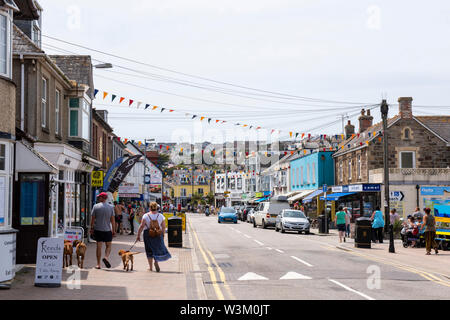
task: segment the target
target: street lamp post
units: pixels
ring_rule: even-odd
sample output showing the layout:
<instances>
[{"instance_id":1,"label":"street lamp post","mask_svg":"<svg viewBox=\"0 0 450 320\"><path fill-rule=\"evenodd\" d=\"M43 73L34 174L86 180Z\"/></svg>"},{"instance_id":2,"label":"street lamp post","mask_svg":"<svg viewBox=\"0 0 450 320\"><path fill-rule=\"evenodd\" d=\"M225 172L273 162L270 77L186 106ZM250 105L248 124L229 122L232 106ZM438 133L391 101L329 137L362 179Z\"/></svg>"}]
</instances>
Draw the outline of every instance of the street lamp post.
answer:
<instances>
[{"instance_id":1,"label":"street lamp post","mask_svg":"<svg viewBox=\"0 0 450 320\"><path fill-rule=\"evenodd\" d=\"M388 149L387 121L389 107L386 101L387 100L383 100L381 106L381 110L383 126L383 131L384 153L384 204L385 220L385 224L388 228L389 232L389 253L395 253L393 234L393 225L390 224L390 206L389 199L390 201L389 180Z\"/></svg>"}]
</instances>

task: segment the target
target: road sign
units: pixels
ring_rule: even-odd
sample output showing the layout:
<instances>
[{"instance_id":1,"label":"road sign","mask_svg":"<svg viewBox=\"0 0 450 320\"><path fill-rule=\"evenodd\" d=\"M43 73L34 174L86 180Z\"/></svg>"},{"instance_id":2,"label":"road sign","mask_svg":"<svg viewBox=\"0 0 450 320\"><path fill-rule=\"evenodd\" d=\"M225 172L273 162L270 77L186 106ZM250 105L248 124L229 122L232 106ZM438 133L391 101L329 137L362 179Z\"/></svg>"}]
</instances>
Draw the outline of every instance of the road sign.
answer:
<instances>
[{"instance_id":1,"label":"road sign","mask_svg":"<svg viewBox=\"0 0 450 320\"><path fill-rule=\"evenodd\" d=\"M328 190L328 188L326 184L324 184L323 187L323 191L325 194Z\"/></svg>"},{"instance_id":2,"label":"road sign","mask_svg":"<svg viewBox=\"0 0 450 320\"><path fill-rule=\"evenodd\" d=\"M391 191L390 194L390 200L393 201L401 201L404 199L404 195L403 192L399 191Z\"/></svg>"},{"instance_id":3,"label":"road sign","mask_svg":"<svg viewBox=\"0 0 450 320\"><path fill-rule=\"evenodd\" d=\"M94 187L103 187L104 172L102 171L92 171L91 176L91 186Z\"/></svg>"}]
</instances>

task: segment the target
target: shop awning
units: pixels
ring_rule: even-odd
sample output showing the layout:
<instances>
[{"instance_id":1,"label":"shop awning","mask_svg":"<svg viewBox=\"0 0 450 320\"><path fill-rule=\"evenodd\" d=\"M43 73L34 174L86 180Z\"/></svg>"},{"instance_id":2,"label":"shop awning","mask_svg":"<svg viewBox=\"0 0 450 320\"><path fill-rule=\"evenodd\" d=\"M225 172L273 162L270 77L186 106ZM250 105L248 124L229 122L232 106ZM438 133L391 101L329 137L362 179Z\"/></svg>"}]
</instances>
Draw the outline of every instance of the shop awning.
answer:
<instances>
[{"instance_id":1,"label":"shop awning","mask_svg":"<svg viewBox=\"0 0 450 320\"><path fill-rule=\"evenodd\" d=\"M315 191L309 195L304 198L302 202L304 203L308 203L313 201L315 197L316 197L322 194L323 192L323 190L321 189L319 189Z\"/></svg>"},{"instance_id":2,"label":"shop awning","mask_svg":"<svg viewBox=\"0 0 450 320\"><path fill-rule=\"evenodd\" d=\"M305 190L292 197L288 198L289 203L290 202L294 202L299 200L305 197L315 191L316 190Z\"/></svg>"},{"instance_id":3,"label":"shop awning","mask_svg":"<svg viewBox=\"0 0 450 320\"><path fill-rule=\"evenodd\" d=\"M269 197L265 197L267 198L261 198L253 202L257 203L269 200Z\"/></svg>"},{"instance_id":4,"label":"shop awning","mask_svg":"<svg viewBox=\"0 0 450 320\"><path fill-rule=\"evenodd\" d=\"M335 201L339 200L339 198L350 195L355 194L355 192L350 192L352 193L334 193L327 195L327 201ZM322 197L321 195L320 200L325 200L323 196Z\"/></svg>"},{"instance_id":5,"label":"shop awning","mask_svg":"<svg viewBox=\"0 0 450 320\"><path fill-rule=\"evenodd\" d=\"M58 173L58 169L48 160L41 154L37 151L30 147L20 142L16 143L16 171L19 172L47 173Z\"/></svg>"}]
</instances>

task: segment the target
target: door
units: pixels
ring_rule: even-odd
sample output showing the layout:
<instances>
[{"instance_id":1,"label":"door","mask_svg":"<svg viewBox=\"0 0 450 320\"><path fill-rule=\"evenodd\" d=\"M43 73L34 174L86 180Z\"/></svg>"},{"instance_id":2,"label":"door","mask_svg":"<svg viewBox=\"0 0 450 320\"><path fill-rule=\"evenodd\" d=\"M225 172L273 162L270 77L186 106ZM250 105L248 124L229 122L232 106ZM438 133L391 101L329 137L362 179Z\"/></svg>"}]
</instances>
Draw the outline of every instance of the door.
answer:
<instances>
[{"instance_id":1,"label":"door","mask_svg":"<svg viewBox=\"0 0 450 320\"><path fill-rule=\"evenodd\" d=\"M15 189L19 191L14 193L14 201L16 210L14 210L13 227L19 231L17 235L17 249L16 264L36 264L37 243L39 238L44 237L48 237L49 227L49 183L48 174L25 174L19 173L19 178Z\"/></svg>"}]
</instances>

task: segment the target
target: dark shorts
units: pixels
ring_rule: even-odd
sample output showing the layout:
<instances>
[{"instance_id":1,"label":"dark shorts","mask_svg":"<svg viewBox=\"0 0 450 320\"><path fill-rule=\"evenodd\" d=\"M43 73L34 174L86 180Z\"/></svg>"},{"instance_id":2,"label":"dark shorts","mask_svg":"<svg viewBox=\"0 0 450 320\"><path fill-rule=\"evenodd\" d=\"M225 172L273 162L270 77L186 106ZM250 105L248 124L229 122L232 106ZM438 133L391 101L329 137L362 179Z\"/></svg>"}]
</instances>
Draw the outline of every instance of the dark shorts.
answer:
<instances>
[{"instance_id":1,"label":"dark shorts","mask_svg":"<svg viewBox=\"0 0 450 320\"><path fill-rule=\"evenodd\" d=\"M99 231L98 230L94 230L94 235L95 241L100 242L112 242L112 233L111 231L107 232Z\"/></svg>"},{"instance_id":2,"label":"dark shorts","mask_svg":"<svg viewBox=\"0 0 450 320\"><path fill-rule=\"evenodd\" d=\"M344 224L339 224L337 225L338 231L340 231L345 232L346 230L346 225Z\"/></svg>"},{"instance_id":3,"label":"dark shorts","mask_svg":"<svg viewBox=\"0 0 450 320\"><path fill-rule=\"evenodd\" d=\"M116 223L122 223L122 215L120 216L116 216L115 219Z\"/></svg>"}]
</instances>

